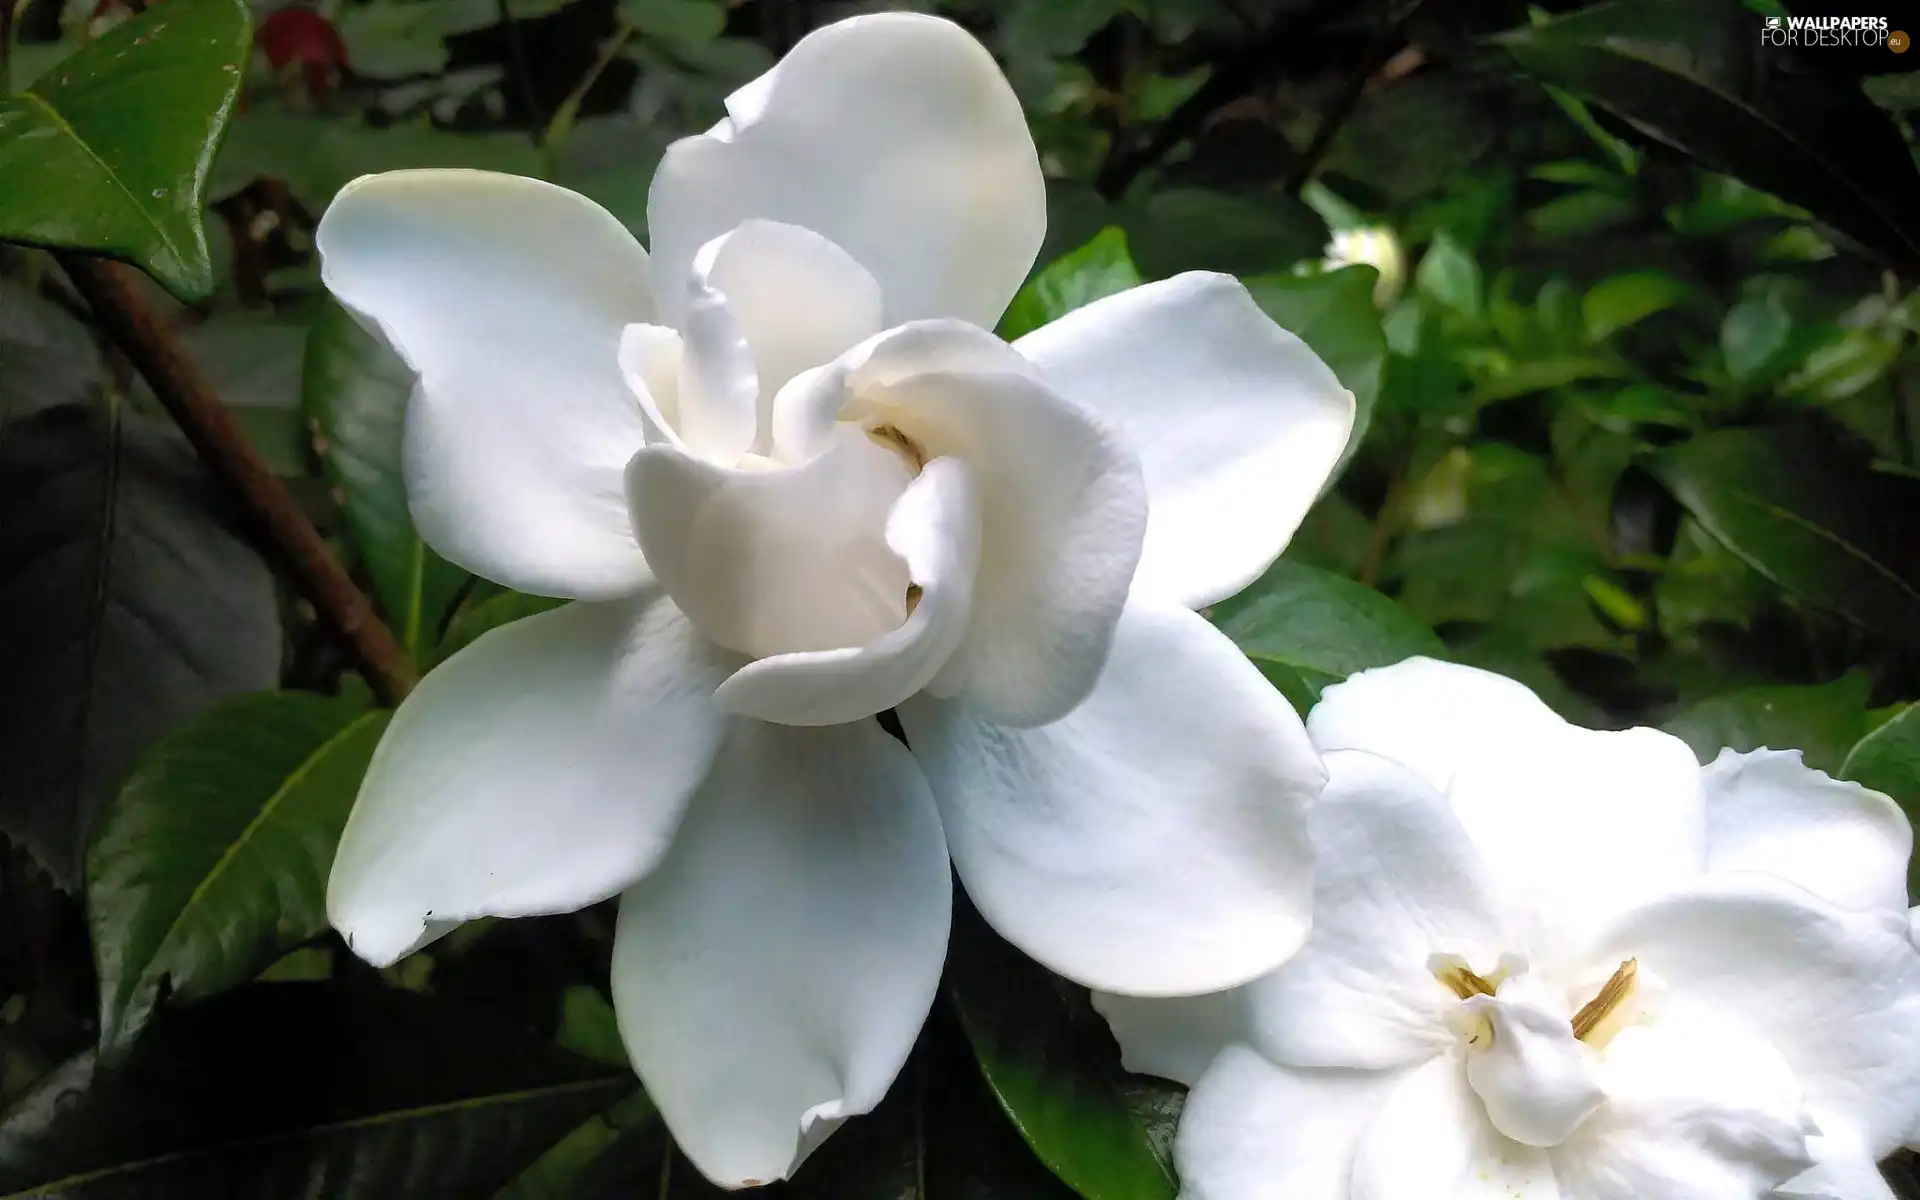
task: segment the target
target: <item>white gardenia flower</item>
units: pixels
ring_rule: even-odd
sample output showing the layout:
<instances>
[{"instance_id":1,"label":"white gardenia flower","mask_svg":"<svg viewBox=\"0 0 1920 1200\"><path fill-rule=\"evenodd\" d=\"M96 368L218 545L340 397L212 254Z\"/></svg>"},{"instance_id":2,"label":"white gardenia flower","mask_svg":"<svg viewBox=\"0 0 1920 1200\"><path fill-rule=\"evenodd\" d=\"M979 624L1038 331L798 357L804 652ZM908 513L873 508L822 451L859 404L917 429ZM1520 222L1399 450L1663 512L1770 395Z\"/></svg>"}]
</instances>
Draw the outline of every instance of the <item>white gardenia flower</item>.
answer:
<instances>
[{"instance_id":1,"label":"white gardenia flower","mask_svg":"<svg viewBox=\"0 0 1920 1200\"><path fill-rule=\"evenodd\" d=\"M1325 777L1299 721L1228 641L1191 610L1237 591L1271 564L1328 476L1352 428L1352 399L1323 364L1224 275L1188 274L1100 301L1008 346L988 333L1030 269L1045 230L1043 180L1019 104L986 50L948 21L889 13L822 28L728 102L728 120L669 149L649 192L650 255L603 209L561 187L480 172L412 171L363 178L340 193L317 234L327 286L403 355L419 377L406 417L405 472L417 528L448 559L510 587L578 602L493 632L433 672L399 710L370 767L329 881L328 915L360 956L384 965L471 918L561 912L620 895L612 990L630 1057L682 1148L710 1178L732 1187L784 1177L842 1118L872 1108L902 1065L934 997L948 939L952 866L999 932L1057 971L1113 992L1163 996L1230 987L1269 971L1304 940L1312 889L1304 810ZM872 718L897 707L911 754Z\"/></svg>"},{"instance_id":2,"label":"white gardenia flower","mask_svg":"<svg viewBox=\"0 0 1920 1200\"><path fill-rule=\"evenodd\" d=\"M1360 674L1328 690L1307 723L1331 777L1310 818L1318 859L1314 932L1299 955L1241 989L1180 1001L1098 996L1131 1067L1193 1084L1175 1146L1184 1200L1892 1200L1874 1165L1909 1136L1920 1113L1920 956L1909 937L1905 881L1913 834L1889 798L1805 767L1797 751L1726 752L1703 770L1680 740L1651 728L1602 733L1568 725L1518 682L1470 668L1416 659Z\"/></svg>"},{"instance_id":3,"label":"white gardenia flower","mask_svg":"<svg viewBox=\"0 0 1920 1200\"><path fill-rule=\"evenodd\" d=\"M1323 266L1330 271L1353 265L1368 265L1375 268L1378 274L1372 297L1377 307L1386 308L1400 295L1406 272L1406 260L1401 244L1391 228L1380 226L1345 229L1335 232L1324 250Z\"/></svg>"}]
</instances>

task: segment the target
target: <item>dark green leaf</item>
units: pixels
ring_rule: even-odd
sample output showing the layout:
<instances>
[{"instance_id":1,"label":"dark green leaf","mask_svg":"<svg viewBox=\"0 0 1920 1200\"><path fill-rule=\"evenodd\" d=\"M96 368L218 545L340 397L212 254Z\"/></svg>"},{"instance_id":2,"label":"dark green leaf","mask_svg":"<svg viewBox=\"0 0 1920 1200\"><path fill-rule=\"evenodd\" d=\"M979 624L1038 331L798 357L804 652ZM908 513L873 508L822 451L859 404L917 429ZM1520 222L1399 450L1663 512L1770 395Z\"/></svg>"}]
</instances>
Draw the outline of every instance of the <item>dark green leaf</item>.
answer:
<instances>
[{"instance_id":1,"label":"dark green leaf","mask_svg":"<svg viewBox=\"0 0 1920 1200\"><path fill-rule=\"evenodd\" d=\"M306 326L256 313L218 315L185 331L181 338L219 396L275 471L285 476L305 473L307 436L300 410L301 366L307 332Z\"/></svg>"},{"instance_id":2,"label":"dark green leaf","mask_svg":"<svg viewBox=\"0 0 1920 1200\"><path fill-rule=\"evenodd\" d=\"M1641 270L1611 276L1595 285L1585 295L1582 306L1585 327L1588 338L1598 341L1679 303L1688 293L1687 286L1665 272L1656 270Z\"/></svg>"},{"instance_id":3,"label":"dark green leaf","mask_svg":"<svg viewBox=\"0 0 1920 1200\"><path fill-rule=\"evenodd\" d=\"M1651 468L1702 526L1757 570L1803 600L1831 610L1867 628L1912 645L1920 645L1920 548L1906 524L1920 508L1920 480L1882 471L1814 429L1724 430L1706 434L1661 452L1650 461Z\"/></svg>"},{"instance_id":4,"label":"dark green leaf","mask_svg":"<svg viewBox=\"0 0 1920 1200\"><path fill-rule=\"evenodd\" d=\"M404 362L337 305L328 305L309 332L303 371L303 406L315 429L315 445L329 479L338 491L348 529L374 583L374 589L404 646L418 659L432 646L451 607L470 576L432 551L415 530L407 507L401 453L404 412L412 387L412 375Z\"/></svg>"},{"instance_id":5,"label":"dark green leaf","mask_svg":"<svg viewBox=\"0 0 1920 1200\"><path fill-rule=\"evenodd\" d=\"M1445 648L1433 632L1388 598L1363 584L1283 558L1249 588L1212 609L1213 622L1265 671L1269 664L1294 673L1315 698L1326 686L1362 669L1387 665L1415 656L1446 657Z\"/></svg>"},{"instance_id":6,"label":"dark green leaf","mask_svg":"<svg viewBox=\"0 0 1920 1200\"><path fill-rule=\"evenodd\" d=\"M1297 199L1281 195L1247 195L1197 188L1168 188L1131 200L1105 215L1103 224L1119 223L1126 231L1135 260L1146 277L1161 278L1189 270L1211 270L1244 276L1282 270L1304 259L1318 259L1327 241L1327 231L1318 214Z\"/></svg>"},{"instance_id":7,"label":"dark green leaf","mask_svg":"<svg viewBox=\"0 0 1920 1200\"><path fill-rule=\"evenodd\" d=\"M1356 421L1340 465L1344 466L1362 442L1370 426L1379 394L1388 351L1379 313L1372 300L1377 273L1372 267L1354 266L1327 273L1304 275L1269 275L1245 281L1256 303L1276 322L1302 339L1335 373L1343 385L1355 395Z\"/></svg>"},{"instance_id":8,"label":"dark green leaf","mask_svg":"<svg viewBox=\"0 0 1920 1200\"><path fill-rule=\"evenodd\" d=\"M1867 701L1871 683L1865 673L1852 673L1823 686L1769 686L1744 689L1703 700L1665 723L1663 728L1687 742L1703 765L1712 762L1724 747L1744 752L1762 748L1803 750L1806 765L1833 774L1867 729Z\"/></svg>"},{"instance_id":9,"label":"dark green leaf","mask_svg":"<svg viewBox=\"0 0 1920 1200\"><path fill-rule=\"evenodd\" d=\"M1173 1173L1148 1119L1160 1122L1166 1115L1141 1102L1119 1064L1117 1047L1083 991L1051 975L994 936L971 911L955 913L954 949L948 970L959 1015L988 1084L1022 1136L1051 1171L1087 1200L1172 1200L1176 1191Z\"/></svg>"},{"instance_id":10,"label":"dark green leaf","mask_svg":"<svg viewBox=\"0 0 1920 1200\"><path fill-rule=\"evenodd\" d=\"M87 858L87 907L101 987L100 1047L107 1059L122 1058L162 997L196 1001L245 982L300 943L326 931L325 887L335 847L389 713L363 711L349 702L290 692L241 697L218 706L169 734L146 753L101 820Z\"/></svg>"},{"instance_id":11,"label":"dark green leaf","mask_svg":"<svg viewBox=\"0 0 1920 1200\"><path fill-rule=\"evenodd\" d=\"M1027 281L1015 297L1001 321L999 333L1010 341L1049 323L1075 309L1138 285L1142 281L1129 253L1124 231L1117 227L1107 227L1086 244L1048 264Z\"/></svg>"},{"instance_id":12,"label":"dark green leaf","mask_svg":"<svg viewBox=\"0 0 1920 1200\"><path fill-rule=\"evenodd\" d=\"M398 991L351 991L320 983L256 984L208 1003L162 1015L122 1072L109 1071L86 1054L60 1068L0 1119L0 1193L88 1200L231 1196L383 1200L388 1197L462 1198L491 1193L592 1114L633 1093L632 1073L581 1060L477 1009Z\"/></svg>"},{"instance_id":13,"label":"dark green leaf","mask_svg":"<svg viewBox=\"0 0 1920 1200\"><path fill-rule=\"evenodd\" d=\"M1666 0L1615 0L1502 35L1499 39L1529 73L1580 94L1708 165L1803 206L1896 266L1909 272L1920 268L1920 239L1909 218L1920 209L1920 173L1893 123L1850 82L1818 73L1769 70L1773 60L1759 44L1760 22L1734 0L1701 0L1683 5Z\"/></svg>"},{"instance_id":14,"label":"dark green leaf","mask_svg":"<svg viewBox=\"0 0 1920 1200\"><path fill-rule=\"evenodd\" d=\"M202 299L215 285L202 216L209 171L240 88L250 37L249 10L243 0L180 0L123 23L39 78L28 90L0 103L0 237L44 246L77 248L131 260L182 299Z\"/></svg>"},{"instance_id":15,"label":"dark green leaf","mask_svg":"<svg viewBox=\"0 0 1920 1200\"><path fill-rule=\"evenodd\" d=\"M273 579L265 564L238 533L192 452L175 432L122 410L63 405L8 424L0 443L0 621L9 637L0 698L0 823L65 884L75 879L87 828L143 750L175 725L223 697L270 688L278 681L281 633Z\"/></svg>"},{"instance_id":16,"label":"dark green leaf","mask_svg":"<svg viewBox=\"0 0 1920 1200\"><path fill-rule=\"evenodd\" d=\"M1920 705L1910 705L1861 739L1847 752L1838 775L1890 796L1912 820L1920 821ZM1909 864L1909 895L1920 894L1920 859Z\"/></svg>"}]
</instances>

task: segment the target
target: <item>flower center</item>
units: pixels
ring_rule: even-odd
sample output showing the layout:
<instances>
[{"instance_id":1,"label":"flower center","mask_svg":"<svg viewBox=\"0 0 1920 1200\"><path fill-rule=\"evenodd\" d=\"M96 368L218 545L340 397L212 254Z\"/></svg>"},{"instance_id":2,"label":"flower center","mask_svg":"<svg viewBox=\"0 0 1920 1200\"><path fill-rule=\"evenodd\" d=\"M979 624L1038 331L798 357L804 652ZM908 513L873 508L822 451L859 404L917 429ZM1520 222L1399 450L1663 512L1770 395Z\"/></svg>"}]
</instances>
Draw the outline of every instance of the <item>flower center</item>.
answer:
<instances>
[{"instance_id":1,"label":"flower center","mask_svg":"<svg viewBox=\"0 0 1920 1200\"><path fill-rule=\"evenodd\" d=\"M867 436L877 444L900 456L909 466L915 477L923 470L928 460L927 454L919 444L891 424L882 424L866 429Z\"/></svg>"}]
</instances>

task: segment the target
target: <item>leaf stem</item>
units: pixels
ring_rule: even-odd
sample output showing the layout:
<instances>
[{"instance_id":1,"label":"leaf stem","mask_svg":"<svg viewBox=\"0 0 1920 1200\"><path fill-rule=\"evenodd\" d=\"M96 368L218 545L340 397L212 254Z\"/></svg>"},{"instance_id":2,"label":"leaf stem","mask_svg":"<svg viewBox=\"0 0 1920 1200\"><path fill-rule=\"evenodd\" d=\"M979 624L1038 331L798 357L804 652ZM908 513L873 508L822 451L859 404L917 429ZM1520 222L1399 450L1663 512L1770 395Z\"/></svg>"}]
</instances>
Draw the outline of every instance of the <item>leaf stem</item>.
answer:
<instances>
[{"instance_id":1,"label":"leaf stem","mask_svg":"<svg viewBox=\"0 0 1920 1200\"><path fill-rule=\"evenodd\" d=\"M417 669L301 509L250 442L192 358L151 307L136 270L120 263L61 250L55 257L117 345L134 364L207 465L241 499L320 616L339 633L376 694L388 705L397 704L418 681Z\"/></svg>"},{"instance_id":2,"label":"leaf stem","mask_svg":"<svg viewBox=\"0 0 1920 1200\"><path fill-rule=\"evenodd\" d=\"M596 59L557 108L547 125L541 141L541 149L548 178L553 177L566 138L588 93L623 49L636 31L634 25L620 19L614 32L602 46Z\"/></svg>"}]
</instances>

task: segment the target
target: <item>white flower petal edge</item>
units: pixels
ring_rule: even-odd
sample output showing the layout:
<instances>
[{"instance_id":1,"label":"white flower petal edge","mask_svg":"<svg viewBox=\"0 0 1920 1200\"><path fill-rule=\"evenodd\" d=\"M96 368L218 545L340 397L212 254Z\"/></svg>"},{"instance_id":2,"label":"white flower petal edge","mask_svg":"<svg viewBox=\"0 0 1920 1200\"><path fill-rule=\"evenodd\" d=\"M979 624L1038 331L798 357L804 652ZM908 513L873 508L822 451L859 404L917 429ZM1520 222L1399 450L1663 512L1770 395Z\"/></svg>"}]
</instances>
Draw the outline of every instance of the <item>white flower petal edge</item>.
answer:
<instances>
[{"instance_id":1,"label":"white flower petal edge","mask_svg":"<svg viewBox=\"0 0 1920 1200\"><path fill-rule=\"evenodd\" d=\"M1456 999L1434 979L1432 956L1442 952L1489 973L1508 946L1499 912L1500 896L1488 885L1485 865L1441 795L1397 763L1360 751L1335 751L1323 756L1329 783L1306 817L1317 858L1313 931L1298 955L1246 988L1245 1019L1251 1042L1276 1060L1303 1066L1378 1069L1415 1064L1445 1049L1454 1040L1445 1023L1445 1011Z\"/></svg>"},{"instance_id":2,"label":"white flower petal edge","mask_svg":"<svg viewBox=\"0 0 1920 1200\"><path fill-rule=\"evenodd\" d=\"M536 180L469 170L415 170L363 177L346 186L327 209L315 234L325 283L340 301L383 336L420 378L406 415L405 458L408 501L420 533L442 556L487 578L533 594L605 600L632 593L650 579L628 520L621 478L627 460L645 440L641 413L618 368L622 328L653 319L647 254L615 218L583 196Z\"/></svg>"},{"instance_id":3,"label":"white flower petal edge","mask_svg":"<svg viewBox=\"0 0 1920 1200\"><path fill-rule=\"evenodd\" d=\"M708 1178L728 1188L786 1178L839 1123L876 1105L904 1063L934 999L945 955L951 911L951 879L937 812L911 756L871 721L825 729L796 729L743 720L734 722L713 774L693 799L684 826L660 868L626 894L621 903L612 973L615 1008L630 1057L679 1146Z\"/></svg>"},{"instance_id":4,"label":"white flower petal edge","mask_svg":"<svg viewBox=\"0 0 1920 1200\"><path fill-rule=\"evenodd\" d=\"M1106 1021L1120 1047L1123 1067L1130 1072L1162 1077L1193 1087L1218 1055L1230 1045L1249 1041L1243 1004L1247 989L1237 988L1191 996L1144 998L1097 991L1092 993L1092 1005Z\"/></svg>"},{"instance_id":5,"label":"white flower petal edge","mask_svg":"<svg viewBox=\"0 0 1920 1200\"><path fill-rule=\"evenodd\" d=\"M1907 865L1913 849L1913 833L1907 818L1889 797L1804 766L1801 751L1760 750L1744 754L1727 749L1704 772L1710 872L1755 871L1793 882L1843 908L1903 910L1907 907Z\"/></svg>"},{"instance_id":6,"label":"white flower petal edge","mask_svg":"<svg viewBox=\"0 0 1920 1200\"><path fill-rule=\"evenodd\" d=\"M668 848L688 797L707 774L728 719L711 704L711 692L730 667L663 597L650 593L630 601L573 604L493 630L428 675L397 711L369 766L334 860L326 895L329 920L358 956L383 967L461 922L483 916L518 916L572 911L619 893L650 870Z\"/></svg>"},{"instance_id":7,"label":"white flower petal edge","mask_svg":"<svg viewBox=\"0 0 1920 1200\"><path fill-rule=\"evenodd\" d=\"M1224 274L1188 273L1098 300L1021 338L1015 345L1061 392L1118 423L1141 456L1151 512L1136 588L1198 609L1241 591L1277 559L1324 486L1345 447L1355 419L1354 398L1312 350L1265 315L1238 281Z\"/></svg>"},{"instance_id":8,"label":"white flower petal edge","mask_svg":"<svg viewBox=\"0 0 1920 1200\"><path fill-rule=\"evenodd\" d=\"M1620 910L1657 895L1695 876L1704 860L1706 821L1699 765L1684 742L1657 730L1594 731L1570 725L1522 685L1492 672L1416 657L1392 666L1364 671L1328 689L1309 716L1308 729L1321 752L1355 748L1387 758L1418 773L1445 796L1499 886L1513 902L1537 908L1548 941L1574 941Z\"/></svg>"},{"instance_id":9,"label":"white flower petal edge","mask_svg":"<svg viewBox=\"0 0 1920 1200\"><path fill-rule=\"evenodd\" d=\"M682 299L667 286L685 277L700 246L754 217L814 229L842 248L882 285L887 326L928 317L955 317L991 329L1024 279L1045 234L1044 180L1022 108L990 54L964 30L942 19L905 12L854 16L804 37L773 70L728 98L729 118L705 135L683 139L668 149L650 188L648 216L667 324L676 324Z\"/></svg>"},{"instance_id":10,"label":"white flower petal edge","mask_svg":"<svg viewBox=\"0 0 1920 1200\"><path fill-rule=\"evenodd\" d=\"M1349 1200L1355 1154L1365 1128L1398 1078L1394 1073L1299 1069L1278 1066L1244 1045L1233 1045L1217 1057L1189 1094L1176 1136L1174 1157L1182 1185L1181 1200Z\"/></svg>"},{"instance_id":11,"label":"white flower petal edge","mask_svg":"<svg viewBox=\"0 0 1920 1200\"><path fill-rule=\"evenodd\" d=\"M1086 700L1063 719L1038 729L1012 730L983 720L964 702L918 696L900 708L901 722L940 805L955 866L973 901L994 929L1057 973L1098 989L1136 995L1185 995L1228 988L1272 968L1299 947L1309 925L1313 864L1303 816L1325 776L1290 707L1227 639L1188 609L1135 599L1122 615L1105 669Z\"/></svg>"}]
</instances>

